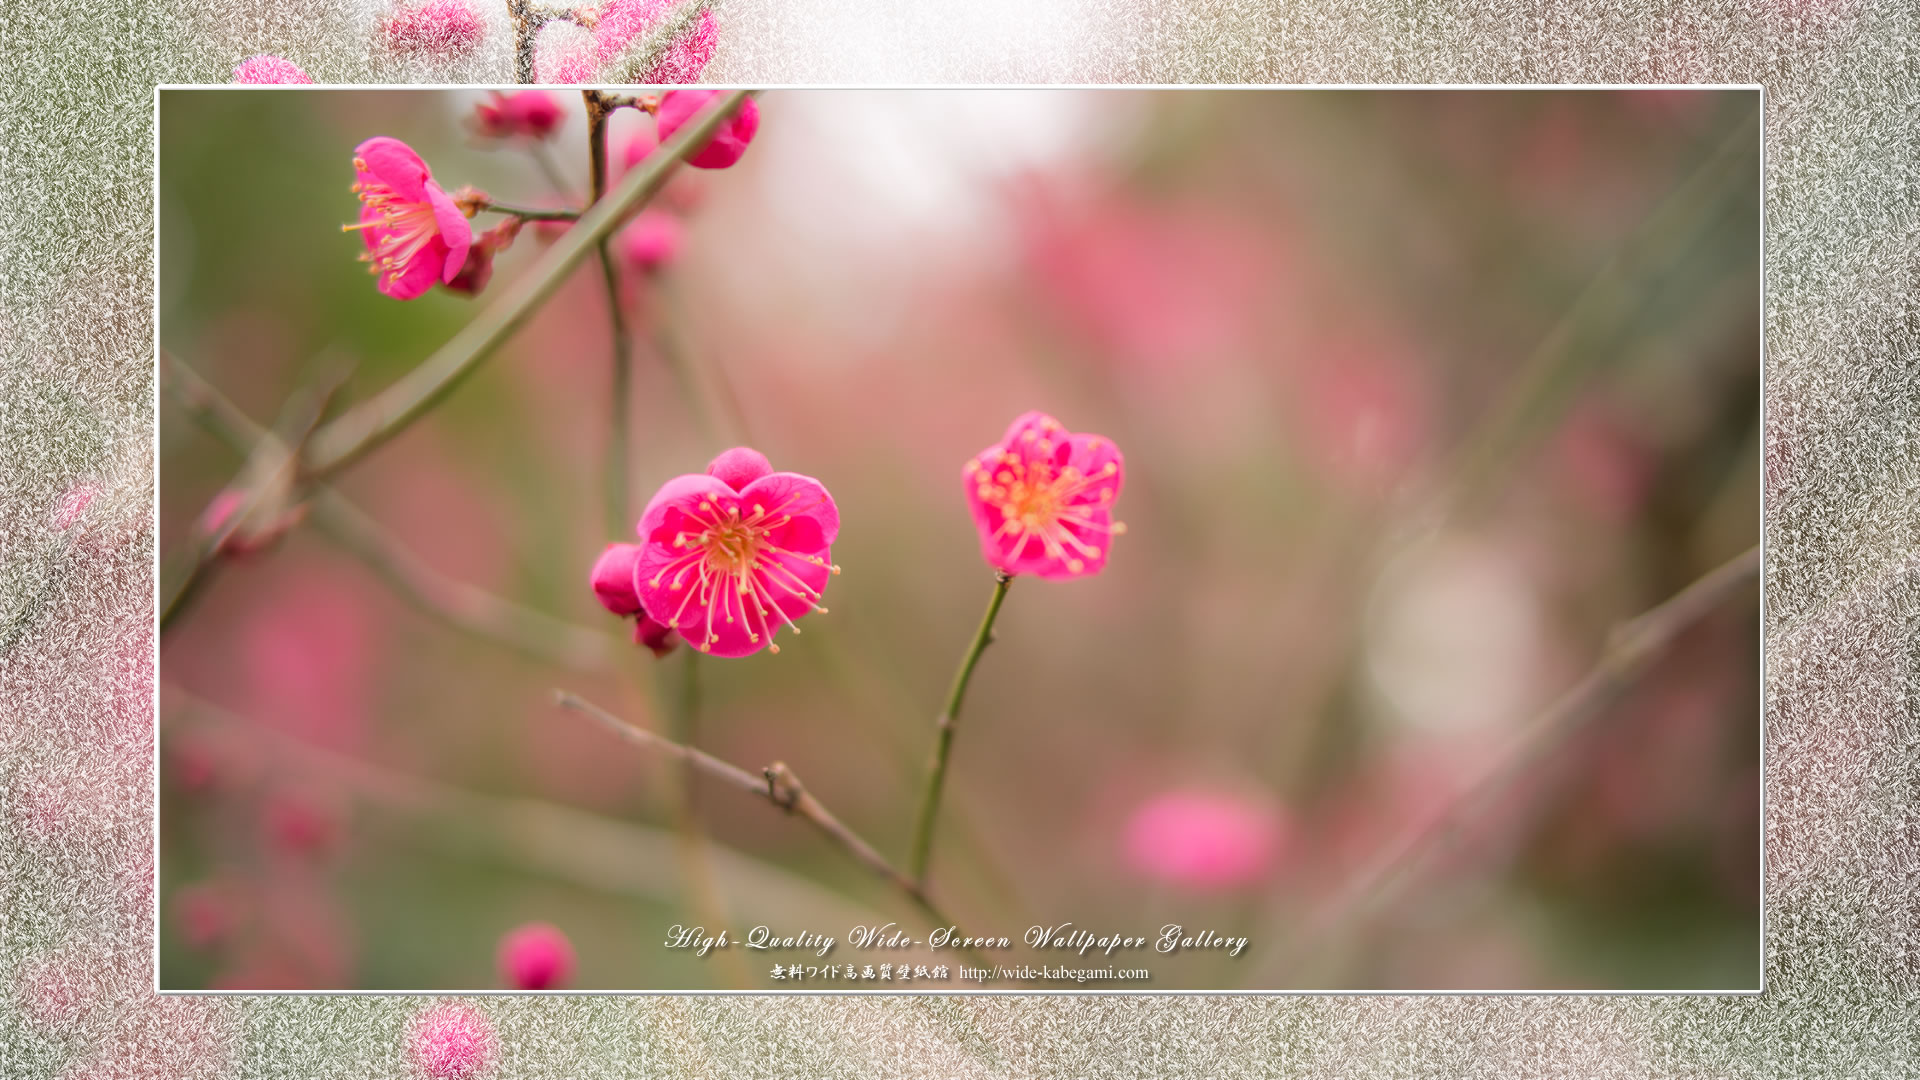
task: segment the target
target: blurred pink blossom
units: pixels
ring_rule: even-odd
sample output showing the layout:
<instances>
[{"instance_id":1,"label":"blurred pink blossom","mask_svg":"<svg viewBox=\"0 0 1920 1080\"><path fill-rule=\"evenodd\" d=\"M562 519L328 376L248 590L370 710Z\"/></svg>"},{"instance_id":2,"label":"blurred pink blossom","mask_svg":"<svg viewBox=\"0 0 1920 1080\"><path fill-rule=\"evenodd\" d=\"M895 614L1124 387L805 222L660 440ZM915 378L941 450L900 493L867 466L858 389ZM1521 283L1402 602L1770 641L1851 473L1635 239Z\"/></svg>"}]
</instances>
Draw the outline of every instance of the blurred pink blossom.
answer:
<instances>
[{"instance_id":1,"label":"blurred pink blossom","mask_svg":"<svg viewBox=\"0 0 1920 1080\"><path fill-rule=\"evenodd\" d=\"M398 53L423 54L439 57L462 57L472 54L485 39L487 28L486 18L471 0L424 0L414 3L404 0L381 24L382 37L387 47Z\"/></svg>"},{"instance_id":2,"label":"blurred pink blossom","mask_svg":"<svg viewBox=\"0 0 1920 1080\"><path fill-rule=\"evenodd\" d=\"M288 60L271 54L260 54L242 61L233 71L231 82L237 84L264 85L285 84L308 85L313 81L304 71Z\"/></svg>"},{"instance_id":3,"label":"blurred pink blossom","mask_svg":"<svg viewBox=\"0 0 1920 1080\"><path fill-rule=\"evenodd\" d=\"M548 923L529 923L516 928L503 937L498 950L498 963L504 979L510 987L520 990L546 990L563 988L571 979L575 961L574 950L564 933Z\"/></svg>"},{"instance_id":4,"label":"blurred pink blossom","mask_svg":"<svg viewBox=\"0 0 1920 1080\"><path fill-rule=\"evenodd\" d=\"M1111 440L1099 435L1072 433L1052 417L1034 410L1017 417L1000 441L968 460L963 469L963 488L981 542L983 558L994 568L1012 574L1031 574L1050 580L1095 575L1104 568L1114 536L1124 531L1124 524L1113 520L1111 510L1124 482L1124 457Z\"/></svg>"},{"instance_id":5,"label":"blurred pink blossom","mask_svg":"<svg viewBox=\"0 0 1920 1080\"><path fill-rule=\"evenodd\" d=\"M1248 313L1288 302L1284 281L1263 275L1244 241L1245 223L1225 221L1203 208L1162 208L1121 191L1094 191L1088 182L1034 180L1011 189L1011 204L1028 263L1045 296L1076 329L1127 363L1185 371L1194 360L1228 346L1247 330Z\"/></svg>"},{"instance_id":6,"label":"blurred pink blossom","mask_svg":"<svg viewBox=\"0 0 1920 1080\"><path fill-rule=\"evenodd\" d=\"M620 254L627 265L642 273L655 273L673 261L681 246L684 230L679 220L669 213L657 210L642 210L619 234L616 242Z\"/></svg>"},{"instance_id":7,"label":"blurred pink blossom","mask_svg":"<svg viewBox=\"0 0 1920 1080\"><path fill-rule=\"evenodd\" d=\"M446 1002L434 1006L414 1017L408 1024L406 1036L407 1051L416 1069L430 1080L472 1080L492 1070L499 1056L499 1043L493 1024L484 1014L469 1006L455 1002Z\"/></svg>"},{"instance_id":8,"label":"blurred pink blossom","mask_svg":"<svg viewBox=\"0 0 1920 1080\"><path fill-rule=\"evenodd\" d=\"M179 888L173 895L173 907L181 938L192 948L205 949L221 944L234 930L239 918L240 908L238 891L231 883L210 880L192 883Z\"/></svg>"},{"instance_id":9,"label":"blurred pink blossom","mask_svg":"<svg viewBox=\"0 0 1920 1080\"><path fill-rule=\"evenodd\" d=\"M476 104L473 115L473 128L483 136L495 138L523 137L532 138L545 138L553 134L565 121L566 114L552 94L542 90L524 90L509 92L494 91L489 99Z\"/></svg>"},{"instance_id":10,"label":"blurred pink blossom","mask_svg":"<svg viewBox=\"0 0 1920 1080\"><path fill-rule=\"evenodd\" d=\"M1268 802L1220 792L1193 790L1168 792L1153 798L1137 809L1124 828L1124 846L1127 860L1136 870L1148 876L1198 890L1221 890L1245 887L1259 881L1275 868L1290 842L1291 826L1276 806Z\"/></svg>"}]
</instances>

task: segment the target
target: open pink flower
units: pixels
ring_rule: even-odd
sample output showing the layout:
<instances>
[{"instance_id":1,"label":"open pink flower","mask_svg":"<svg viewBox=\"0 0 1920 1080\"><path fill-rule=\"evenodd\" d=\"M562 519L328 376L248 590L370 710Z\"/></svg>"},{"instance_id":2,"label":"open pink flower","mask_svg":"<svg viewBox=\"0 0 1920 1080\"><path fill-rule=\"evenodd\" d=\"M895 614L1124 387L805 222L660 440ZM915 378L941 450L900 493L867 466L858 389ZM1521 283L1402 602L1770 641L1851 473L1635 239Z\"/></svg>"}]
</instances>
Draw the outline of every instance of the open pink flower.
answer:
<instances>
[{"instance_id":1,"label":"open pink flower","mask_svg":"<svg viewBox=\"0 0 1920 1080\"><path fill-rule=\"evenodd\" d=\"M367 250L360 258L370 263L380 291L396 299L413 299L425 293L436 282L453 280L464 264L472 239L471 228L460 207L432 178L426 163L402 141L379 135L356 146L354 162L357 178L353 188L363 205L358 225L342 226L346 231L361 231Z\"/></svg>"},{"instance_id":2,"label":"open pink flower","mask_svg":"<svg viewBox=\"0 0 1920 1080\"><path fill-rule=\"evenodd\" d=\"M260 54L242 61L233 71L231 82L235 84L252 85L312 85L312 79L296 65L281 57L269 54Z\"/></svg>"},{"instance_id":3,"label":"open pink flower","mask_svg":"<svg viewBox=\"0 0 1920 1080\"><path fill-rule=\"evenodd\" d=\"M983 556L990 565L1009 574L1032 574L1049 580L1096 574L1105 566L1113 536L1125 531L1125 524L1112 520L1111 507L1121 491L1124 474L1123 456L1111 440L1098 435L1069 433L1058 421L1042 412L1027 412L1015 420L1001 440L967 462L962 472L966 495L981 540Z\"/></svg>"},{"instance_id":4,"label":"open pink flower","mask_svg":"<svg viewBox=\"0 0 1920 1080\"><path fill-rule=\"evenodd\" d=\"M820 601L829 576L839 570L830 563L830 546L838 534L839 516L831 495L816 479L789 472L773 472L765 456L749 448L735 448L716 457L705 474L687 474L668 481L650 501L638 524L641 551L635 564L636 592L646 612L675 629L694 647L722 657L745 656L766 648L778 653L774 638L781 624L799 633L795 620L813 611L826 612Z\"/></svg>"},{"instance_id":5,"label":"open pink flower","mask_svg":"<svg viewBox=\"0 0 1920 1080\"><path fill-rule=\"evenodd\" d=\"M490 100L476 104L473 115L473 127L483 136L498 138L521 136L532 138L544 138L552 134L564 121L565 115L558 101L549 93L538 89L506 93L495 92Z\"/></svg>"},{"instance_id":6,"label":"open pink flower","mask_svg":"<svg viewBox=\"0 0 1920 1080\"><path fill-rule=\"evenodd\" d=\"M422 54L449 58L470 55L485 39L487 27L485 18L471 0L425 0L419 3L404 3L381 22L382 33L387 47L398 53Z\"/></svg>"},{"instance_id":7,"label":"open pink flower","mask_svg":"<svg viewBox=\"0 0 1920 1080\"><path fill-rule=\"evenodd\" d=\"M1275 807L1267 803L1226 794L1193 791L1162 794L1141 806L1127 823L1124 842L1128 861L1143 874L1180 885L1201 890L1226 889L1249 885L1264 876L1274 865L1285 839L1284 821Z\"/></svg>"},{"instance_id":8,"label":"open pink flower","mask_svg":"<svg viewBox=\"0 0 1920 1080\"><path fill-rule=\"evenodd\" d=\"M715 53L718 42L718 25L711 10L702 10L690 28L675 36L658 60L643 71L635 67L642 58L637 54L655 31L676 13L682 0L611 0L599 10L593 33L598 61L607 81L654 85L691 83L697 80Z\"/></svg>"},{"instance_id":9,"label":"open pink flower","mask_svg":"<svg viewBox=\"0 0 1920 1080\"><path fill-rule=\"evenodd\" d=\"M408 1052L417 1071L432 1080L474 1080L490 1071L499 1057L498 1038L492 1022L475 1008L455 1002L447 1002L435 1006L418 1015L409 1023L406 1036Z\"/></svg>"},{"instance_id":10,"label":"open pink flower","mask_svg":"<svg viewBox=\"0 0 1920 1080\"><path fill-rule=\"evenodd\" d=\"M740 159L757 132L759 116L756 101L749 96L706 144L688 155L685 160L688 165L706 169L728 168ZM663 93L656 114L658 139L664 143L678 130L694 120L719 97L719 90L674 90Z\"/></svg>"},{"instance_id":11,"label":"open pink flower","mask_svg":"<svg viewBox=\"0 0 1920 1080\"><path fill-rule=\"evenodd\" d=\"M545 923L529 923L509 932L500 942L498 962L505 981L514 988L521 990L544 990L561 988L571 979L575 961L574 951L566 935L555 927Z\"/></svg>"}]
</instances>

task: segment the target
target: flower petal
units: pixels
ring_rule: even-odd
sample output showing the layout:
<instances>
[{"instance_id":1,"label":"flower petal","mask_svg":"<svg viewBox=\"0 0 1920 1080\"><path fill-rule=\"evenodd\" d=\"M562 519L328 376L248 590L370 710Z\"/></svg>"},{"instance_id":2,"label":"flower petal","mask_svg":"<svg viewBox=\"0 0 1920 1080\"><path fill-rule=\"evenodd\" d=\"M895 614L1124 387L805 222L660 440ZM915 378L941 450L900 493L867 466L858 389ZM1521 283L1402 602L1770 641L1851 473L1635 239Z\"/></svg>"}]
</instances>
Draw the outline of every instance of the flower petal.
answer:
<instances>
[{"instance_id":1,"label":"flower petal","mask_svg":"<svg viewBox=\"0 0 1920 1080\"><path fill-rule=\"evenodd\" d=\"M424 186L425 193L432 208L440 236L447 250L440 280L451 281L464 266L468 251L472 244L472 232L470 223L451 198L436 182L428 181Z\"/></svg>"},{"instance_id":2,"label":"flower petal","mask_svg":"<svg viewBox=\"0 0 1920 1080\"><path fill-rule=\"evenodd\" d=\"M376 179L390 187L403 199L417 202L423 199L424 186L430 177L430 172L425 162L405 143L392 137L376 136L364 141L355 148L355 156L366 163L366 170Z\"/></svg>"},{"instance_id":3,"label":"flower petal","mask_svg":"<svg viewBox=\"0 0 1920 1080\"><path fill-rule=\"evenodd\" d=\"M805 555L820 555L837 538L839 527L837 506L825 487L815 478L789 472L774 472L753 481L738 493L744 514L750 516L763 510L766 518L790 517L790 521L771 529L770 538L777 546Z\"/></svg>"},{"instance_id":4,"label":"flower petal","mask_svg":"<svg viewBox=\"0 0 1920 1080\"><path fill-rule=\"evenodd\" d=\"M393 277L383 273L378 275L377 286L381 292L394 299L409 300L425 294L439 279L445 248L444 242L436 236L428 241L414 257Z\"/></svg>"}]
</instances>

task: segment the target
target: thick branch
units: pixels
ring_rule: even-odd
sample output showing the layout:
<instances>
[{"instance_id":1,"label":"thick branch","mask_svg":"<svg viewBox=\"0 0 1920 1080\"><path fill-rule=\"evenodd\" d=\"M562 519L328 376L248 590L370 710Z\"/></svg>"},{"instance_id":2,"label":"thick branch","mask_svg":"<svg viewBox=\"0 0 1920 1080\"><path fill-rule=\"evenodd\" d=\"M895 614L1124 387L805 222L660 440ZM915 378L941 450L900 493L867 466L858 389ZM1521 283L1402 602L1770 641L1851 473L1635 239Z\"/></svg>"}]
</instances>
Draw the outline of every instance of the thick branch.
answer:
<instances>
[{"instance_id":1,"label":"thick branch","mask_svg":"<svg viewBox=\"0 0 1920 1080\"><path fill-rule=\"evenodd\" d=\"M521 277L504 288L499 298L432 355L385 390L315 432L305 457L305 476L316 479L333 475L383 444L440 401L525 322L556 291L569 272L636 210L655 194L684 157L707 142L747 98L747 91L735 91L722 98L699 120L676 133L624 177L619 185L587 212Z\"/></svg>"}]
</instances>

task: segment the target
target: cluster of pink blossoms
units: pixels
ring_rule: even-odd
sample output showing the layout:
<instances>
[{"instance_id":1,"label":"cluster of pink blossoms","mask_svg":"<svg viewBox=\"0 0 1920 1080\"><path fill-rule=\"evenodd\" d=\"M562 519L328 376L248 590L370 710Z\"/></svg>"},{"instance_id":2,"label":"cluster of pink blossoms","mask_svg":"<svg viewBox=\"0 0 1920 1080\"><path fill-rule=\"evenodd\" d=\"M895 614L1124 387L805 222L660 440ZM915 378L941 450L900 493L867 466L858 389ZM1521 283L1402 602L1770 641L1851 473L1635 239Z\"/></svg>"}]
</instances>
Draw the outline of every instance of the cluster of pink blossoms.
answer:
<instances>
[{"instance_id":1,"label":"cluster of pink blossoms","mask_svg":"<svg viewBox=\"0 0 1920 1080\"><path fill-rule=\"evenodd\" d=\"M657 53L652 47L655 34L681 14L684 0L608 0L604 5L557 9L542 15L533 41L534 81L550 84L611 83L653 85L689 84L699 80L719 46L719 25L711 9L703 6ZM402 0L373 23L373 39L377 49L394 58L436 61L460 60L475 55L486 42L490 25L479 0ZM239 84L308 84L312 81L295 63L274 54L251 56L234 69L232 82Z\"/></svg>"}]
</instances>

